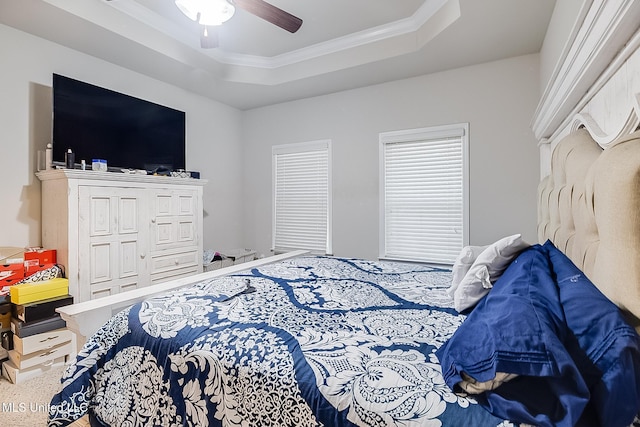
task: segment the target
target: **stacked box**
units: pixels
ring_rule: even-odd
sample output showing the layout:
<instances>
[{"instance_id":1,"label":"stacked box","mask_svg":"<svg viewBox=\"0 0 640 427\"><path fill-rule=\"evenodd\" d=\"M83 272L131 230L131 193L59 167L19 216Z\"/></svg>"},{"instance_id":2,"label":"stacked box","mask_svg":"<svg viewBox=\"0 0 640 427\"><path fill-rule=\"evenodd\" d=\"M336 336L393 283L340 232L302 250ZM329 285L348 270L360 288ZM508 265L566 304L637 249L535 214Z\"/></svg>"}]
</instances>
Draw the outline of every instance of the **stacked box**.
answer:
<instances>
[{"instance_id":1,"label":"stacked box","mask_svg":"<svg viewBox=\"0 0 640 427\"><path fill-rule=\"evenodd\" d=\"M10 330L11 320L11 304L7 303L0 303L0 342L4 338L3 334L11 334ZM8 358L8 349L3 346L0 349L0 361ZM7 308L9 309L9 313L7 313ZM7 343L7 347L10 345Z\"/></svg>"},{"instance_id":2,"label":"stacked box","mask_svg":"<svg viewBox=\"0 0 640 427\"><path fill-rule=\"evenodd\" d=\"M14 318L11 319L11 332L13 332L15 341L15 337L24 338L58 329L64 328L66 327L66 323L59 314L54 315L54 316L33 322L26 323Z\"/></svg>"},{"instance_id":3,"label":"stacked box","mask_svg":"<svg viewBox=\"0 0 640 427\"><path fill-rule=\"evenodd\" d=\"M69 300L65 298L60 298L53 301L47 301L43 304L36 304L19 306L14 309L31 319L38 319L29 322L25 322L11 317L11 330L2 333L2 344L9 360L4 361L2 365L2 375L13 383L20 383L41 374L52 366L61 366L69 356L75 353L76 345L75 336L70 330L66 329L66 323L58 314L40 319L39 316L43 316L50 310L55 310L52 306Z\"/></svg>"},{"instance_id":4,"label":"stacked box","mask_svg":"<svg viewBox=\"0 0 640 427\"><path fill-rule=\"evenodd\" d=\"M53 368L61 367L65 365L65 356L51 360L46 364L41 364L27 368L21 369L18 367L10 360L3 362L2 367L2 375L13 384L19 384L31 379L39 376Z\"/></svg>"},{"instance_id":5,"label":"stacked box","mask_svg":"<svg viewBox=\"0 0 640 427\"><path fill-rule=\"evenodd\" d=\"M12 314L15 319L27 323L38 321L52 317L56 315L56 309L68 305L73 304L73 296L68 295L61 296L34 302L23 304L12 304Z\"/></svg>"},{"instance_id":6,"label":"stacked box","mask_svg":"<svg viewBox=\"0 0 640 427\"><path fill-rule=\"evenodd\" d=\"M23 263L14 263L8 264L0 265L0 287L12 285L20 281L24 278L24 267Z\"/></svg>"},{"instance_id":7,"label":"stacked box","mask_svg":"<svg viewBox=\"0 0 640 427\"><path fill-rule=\"evenodd\" d=\"M62 296L68 295L68 279L64 278L56 278L54 279L38 282L28 283L24 283L12 286L10 289L11 302L15 304L24 304Z\"/></svg>"},{"instance_id":8,"label":"stacked box","mask_svg":"<svg viewBox=\"0 0 640 427\"><path fill-rule=\"evenodd\" d=\"M29 250L24 252L24 260L25 266L27 263L40 265L51 264L56 264L57 260L57 254L56 250L50 249L39 249L35 250Z\"/></svg>"},{"instance_id":9,"label":"stacked box","mask_svg":"<svg viewBox=\"0 0 640 427\"><path fill-rule=\"evenodd\" d=\"M2 331L10 328L12 312L12 305L9 303L0 303L0 331Z\"/></svg>"}]
</instances>

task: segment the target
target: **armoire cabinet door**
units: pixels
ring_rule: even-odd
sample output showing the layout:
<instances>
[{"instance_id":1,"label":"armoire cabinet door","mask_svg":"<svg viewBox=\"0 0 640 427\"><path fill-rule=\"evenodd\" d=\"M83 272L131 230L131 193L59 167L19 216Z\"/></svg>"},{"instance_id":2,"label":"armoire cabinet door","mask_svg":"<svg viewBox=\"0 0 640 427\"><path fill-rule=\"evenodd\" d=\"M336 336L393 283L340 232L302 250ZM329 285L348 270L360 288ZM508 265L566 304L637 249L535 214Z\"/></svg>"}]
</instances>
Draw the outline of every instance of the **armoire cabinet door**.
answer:
<instances>
[{"instance_id":1,"label":"armoire cabinet door","mask_svg":"<svg viewBox=\"0 0 640 427\"><path fill-rule=\"evenodd\" d=\"M197 190L179 189L155 189L151 194L149 229L150 229L150 246L151 250L149 264L150 278L151 284L159 283L174 278L196 273L200 271L200 267L202 255L199 249L198 222L199 197Z\"/></svg>"},{"instance_id":2,"label":"armoire cabinet door","mask_svg":"<svg viewBox=\"0 0 640 427\"><path fill-rule=\"evenodd\" d=\"M133 289L148 284L149 280L145 249L148 238L147 228L143 225L146 212L144 212L144 190L136 188L124 188L79 186L79 234L78 238L79 258L79 281L82 300L92 299Z\"/></svg>"},{"instance_id":3,"label":"armoire cabinet door","mask_svg":"<svg viewBox=\"0 0 640 427\"><path fill-rule=\"evenodd\" d=\"M198 196L196 191L184 190L154 190L152 196L150 218L151 240L151 249L155 251L176 248L181 248L198 245L196 209L198 205Z\"/></svg>"}]
</instances>

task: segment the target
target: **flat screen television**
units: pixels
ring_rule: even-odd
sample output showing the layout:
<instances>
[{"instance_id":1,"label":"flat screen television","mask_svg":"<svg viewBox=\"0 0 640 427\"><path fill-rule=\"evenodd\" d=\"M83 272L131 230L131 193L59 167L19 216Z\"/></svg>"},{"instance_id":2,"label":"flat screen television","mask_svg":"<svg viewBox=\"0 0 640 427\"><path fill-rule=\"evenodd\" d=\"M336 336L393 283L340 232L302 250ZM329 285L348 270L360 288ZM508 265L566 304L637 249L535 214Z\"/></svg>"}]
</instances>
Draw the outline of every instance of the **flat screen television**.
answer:
<instances>
[{"instance_id":1,"label":"flat screen television","mask_svg":"<svg viewBox=\"0 0 640 427\"><path fill-rule=\"evenodd\" d=\"M181 111L57 74L53 74L53 161L55 165L65 165L65 152L70 148L75 154L75 163L80 164L83 159L90 169L93 159L106 159L109 170L132 169L152 171L159 169L177 170L186 169L185 154L186 141L185 136L185 113Z\"/></svg>"}]
</instances>

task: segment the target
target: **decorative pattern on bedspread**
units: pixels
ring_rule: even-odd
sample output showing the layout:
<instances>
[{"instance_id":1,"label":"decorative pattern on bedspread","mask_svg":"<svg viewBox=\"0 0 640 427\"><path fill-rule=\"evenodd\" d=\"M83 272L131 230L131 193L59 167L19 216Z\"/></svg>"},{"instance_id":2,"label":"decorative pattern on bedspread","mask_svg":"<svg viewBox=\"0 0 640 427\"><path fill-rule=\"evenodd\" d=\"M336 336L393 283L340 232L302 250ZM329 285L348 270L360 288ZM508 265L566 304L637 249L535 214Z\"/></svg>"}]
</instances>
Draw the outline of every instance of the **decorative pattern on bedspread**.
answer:
<instances>
[{"instance_id":1,"label":"decorative pattern on bedspread","mask_svg":"<svg viewBox=\"0 0 640 427\"><path fill-rule=\"evenodd\" d=\"M265 266L243 274L213 279L136 305L116 315L89 340L63 377L63 391L52 399L49 426L64 426L90 412L93 421L112 426L404 426L509 426L489 414L473 400L457 396L446 386L434 352L450 337L465 318L455 311L446 292L452 275L449 271L409 264L320 257L305 257ZM247 277L256 292L245 293Z\"/></svg>"}]
</instances>

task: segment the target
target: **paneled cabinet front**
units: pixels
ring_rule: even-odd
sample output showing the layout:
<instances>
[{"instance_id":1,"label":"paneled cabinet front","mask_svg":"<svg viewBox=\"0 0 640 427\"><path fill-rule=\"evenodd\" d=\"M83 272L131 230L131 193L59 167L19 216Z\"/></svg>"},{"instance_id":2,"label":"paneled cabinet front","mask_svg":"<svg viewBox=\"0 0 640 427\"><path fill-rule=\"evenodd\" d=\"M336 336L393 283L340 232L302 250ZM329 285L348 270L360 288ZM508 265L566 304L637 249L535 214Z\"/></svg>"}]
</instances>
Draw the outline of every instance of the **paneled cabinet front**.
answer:
<instances>
[{"instance_id":1,"label":"paneled cabinet front","mask_svg":"<svg viewBox=\"0 0 640 427\"><path fill-rule=\"evenodd\" d=\"M203 216L202 197L205 180L73 170L40 171L37 175L42 182L42 246L58 250L58 262L66 268L70 293L78 303L197 273L202 272L202 226Z\"/></svg>"},{"instance_id":2,"label":"paneled cabinet front","mask_svg":"<svg viewBox=\"0 0 640 427\"><path fill-rule=\"evenodd\" d=\"M148 241L148 228L144 226L146 216L144 210L144 190L133 188L101 187L80 186L79 191L79 282L89 285L81 288L81 299L86 300L134 289L149 282L147 263L145 259L147 255L144 243Z\"/></svg>"},{"instance_id":3,"label":"paneled cabinet front","mask_svg":"<svg viewBox=\"0 0 640 427\"><path fill-rule=\"evenodd\" d=\"M150 228L151 232L150 243L151 256L150 265L151 282L155 283L197 272L200 265L202 256L198 249L199 243L197 211L199 204L197 191L180 189L176 190L158 189L150 192L151 196Z\"/></svg>"}]
</instances>

